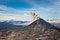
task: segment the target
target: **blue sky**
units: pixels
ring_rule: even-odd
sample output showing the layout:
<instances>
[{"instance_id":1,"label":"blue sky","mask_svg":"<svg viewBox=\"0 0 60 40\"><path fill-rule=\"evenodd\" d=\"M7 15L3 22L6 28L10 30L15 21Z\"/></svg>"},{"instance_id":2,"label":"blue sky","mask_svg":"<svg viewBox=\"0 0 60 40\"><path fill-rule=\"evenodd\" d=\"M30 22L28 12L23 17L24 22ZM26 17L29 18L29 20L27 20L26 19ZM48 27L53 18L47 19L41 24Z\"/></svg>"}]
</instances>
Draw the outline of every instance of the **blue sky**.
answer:
<instances>
[{"instance_id":1,"label":"blue sky","mask_svg":"<svg viewBox=\"0 0 60 40\"><path fill-rule=\"evenodd\" d=\"M25 20L25 19L28 20L26 19L31 20L28 18L32 16L29 15L30 11L30 10L34 10L40 17L46 20L47 19L52 19L53 18L60 19L60 0L0 0L0 20L2 20L6 19L4 20L8 19L6 20L11 19L16 19L14 20L18 19L16 20L22 20L20 19ZM21 15L22 15L22 16L21 17ZM24 17L25 17L25 18L24 19Z\"/></svg>"}]
</instances>

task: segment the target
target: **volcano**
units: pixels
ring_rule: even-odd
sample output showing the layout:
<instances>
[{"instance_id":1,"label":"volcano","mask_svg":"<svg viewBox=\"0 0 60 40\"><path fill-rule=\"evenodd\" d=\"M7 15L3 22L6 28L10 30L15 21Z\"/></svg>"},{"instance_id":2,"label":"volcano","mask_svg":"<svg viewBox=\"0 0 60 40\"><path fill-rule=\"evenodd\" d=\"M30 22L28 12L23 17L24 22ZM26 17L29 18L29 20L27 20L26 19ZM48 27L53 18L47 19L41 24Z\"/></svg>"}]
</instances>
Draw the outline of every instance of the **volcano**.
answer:
<instances>
[{"instance_id":1,"label":"volcano","mask_svg":"<svg viewBox=\"0 0 60 40\"><path fill-rule=\"evenodd\" d=\"M30 36L30 34L32 38L30 39L35 40L60 40L60 36L59 38L60 34L60 29L53 25L52 25L44 20L40 18L38 19L26 27L24 27L23 31L27 33L26 34ZM29 40L28 37L27 39Z\"/></svg>"},{"instance_id":2,"label":"volcano","mask_svg":"<svg viewBox=\"0 0 60 40\"><path fill-rule=\"evenodd\" d=\"M3 40L60 40L60 29L56 27L53 25L52 25L41 18L39 17L35 17L37 15L33 14L36 15L33 17L36 18L32 23L26 26L21 29L8 30L0 30L0 39Z\"/></svg>"}]
</instances>

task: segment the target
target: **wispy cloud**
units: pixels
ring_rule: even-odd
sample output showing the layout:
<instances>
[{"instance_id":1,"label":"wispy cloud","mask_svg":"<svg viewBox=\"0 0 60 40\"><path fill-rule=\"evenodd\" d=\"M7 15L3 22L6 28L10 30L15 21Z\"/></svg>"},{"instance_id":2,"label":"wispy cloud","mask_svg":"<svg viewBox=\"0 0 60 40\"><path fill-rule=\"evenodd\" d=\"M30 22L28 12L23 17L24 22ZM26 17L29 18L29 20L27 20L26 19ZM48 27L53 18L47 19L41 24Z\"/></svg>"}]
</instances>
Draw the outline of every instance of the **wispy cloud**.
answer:
<instances>
[{"instance_id":1,"label":"wispy cloud","mask_svg":"<svg viewBox=\"0 0 60 40\"><path fill-rule=\"evenodd\" d=\"M30 5L33 5L33 7L30 9L33 10L36 12L40 15L40 17L42 17L43 19L52 19L52 18L57 18L60 19L60 16L59 15L60 15L60 0L46 0L45 2L44 0L38 1L38 0L37 1L32 0L32 2L30 1L27 2L30 3ZM42 2L44 2L43 4ZM41 1L43 1L41 2ZM47 3L46 2L47 2ZM39 4L38 4L39 3ZM46 5L45 4L46 4ZM50 5L51 4L51 5Z\"/></svg>"},{"instance_id":2,"label":"wispy cloud","mask_svg":"<svg viewBox=\"0 0 60 40\"><path fill-rule=\"evenodd\" d=\"M32 21L33 20L31 16L32 15L27 14L30 12L27 8L26 10L24 9L25 10L20 10L8 7L1 5L0 6L0 10L3 10L1 11L0 12L0 20L25 20ZM31 18L31 19L30 20L30 18Z\"/></svg>"},{"instance_id":3,"label":"wispy cloud","mask_svg":"<svg viewBox=\"0 0 60 40\"><path fill-rule=\"evenodd\" d=\"M33 20L29 18L33 18L29 15L25 14L23 15L11 14L0 13L0 20L24 20L31 21Z\"/></svg>"},{"instance_id":4,"label":"wispy cloud","mask_svg":"<svg viewBox=\"0 0 60 40\"><path fill-rule=\"evenodd\" d=\"M54 5L60 6L60 0L48 0Z\"/></svg>"},{"instance_id":5,"label":"wispy cloud","mask_svg":"<svg viewBox=\"0 0 60 40\"><path fill-rule=\"evenodd\" d=\"M30 11L27 9L20 10L18 9L12 8L2 5L0 5L0 10L3 10L3 12L10 13L16 14L14 13L19 14L22 13L20 14L28 13Z\"/></svg>"}]
</instances>

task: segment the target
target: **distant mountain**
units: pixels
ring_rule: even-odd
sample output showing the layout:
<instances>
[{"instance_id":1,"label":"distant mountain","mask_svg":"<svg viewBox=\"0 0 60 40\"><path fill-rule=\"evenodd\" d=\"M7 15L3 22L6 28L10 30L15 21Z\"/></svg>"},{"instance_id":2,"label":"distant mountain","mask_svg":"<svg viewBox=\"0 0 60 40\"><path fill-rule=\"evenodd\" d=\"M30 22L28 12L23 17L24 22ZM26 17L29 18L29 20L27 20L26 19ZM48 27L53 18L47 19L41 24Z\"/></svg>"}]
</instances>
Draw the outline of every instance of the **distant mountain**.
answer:
<instances>
[{"instance_id":1,"label":"distant mountain","mask_svg":"<svg viewBox=\"0 0 60 40\"><path fill-rule=\"evenodd\" d=\"M52 20L46 20L50 23L60 23L60 19L50 19Z\"/></svg>"},{"instance_id":2,"label":"distant mountain","mask_svg":"<svg viewBox=\"0 0 60 40\"><path fill-rule=\"evenodd\" d=\"M1 30L6 29L20 29L26 25L15 25L14 22L9 22L3 21L5 22L0 22L0 29L3 29Z\"/></svg>"},{"instance_id":3,"label":"distant mountain","mask_svg":"<svg viewBox=\"0 0 60 40\"><path fill-rule=\"evenodd\" d=\"M59 28L60 28L60 23L53 23L55 22L51 23L53 25Z\"/></svg>"},{"instance_id":4,"label":"distant mountain","mask_svg":"<svg viewBox=\"0 0 60 40\"><path fill-rule=\"evenodd\" d=\"M5 22L16 25L21 25L28 24L30 22L28 21L19 21L11 20L1 21L0 19L0 22Z\"/></svg>"},{"instance_id":5,"label":"distant mountain","mask_svg":"<svg viewBox=\"0 0 60 40\"><path fill-rule=\"evenodd\" d=\"M10 24L19 25L24 25L29 23L29 21L9 21Z\"/></svg>"},{"instance_id":6,"label":"distant mountain","mask_svg":"<svg viewBox=\"0 0 60 40\"><path fill-rule=\"evenodd\" d=\"M60 28L60 19L55 19L57 20L53 19L55 20L50 20L46 21L53 25L59 28Z\"/></svg>"}]
</instances>

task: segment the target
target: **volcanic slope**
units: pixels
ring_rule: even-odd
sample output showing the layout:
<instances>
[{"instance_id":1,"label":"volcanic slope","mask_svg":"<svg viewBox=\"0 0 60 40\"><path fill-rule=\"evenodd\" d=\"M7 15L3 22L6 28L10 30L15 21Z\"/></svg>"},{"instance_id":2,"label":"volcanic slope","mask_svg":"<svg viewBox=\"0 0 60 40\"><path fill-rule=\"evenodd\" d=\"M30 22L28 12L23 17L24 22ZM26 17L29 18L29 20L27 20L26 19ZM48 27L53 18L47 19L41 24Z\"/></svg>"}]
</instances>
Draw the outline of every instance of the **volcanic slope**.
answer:
<instances>
[{"instance_id":1,"label":"volcanic slope","mask_svg":"<svg viewBox=\"0 0 60 40\"><path fill-rule=\"evenodd\" d=\"M35 21L29 25L23 28L24 33L27 35L27 39L26 40L29 40L32 39L32 40L38 40L41 39L41 40L60 40L60 29L56 27L54 25L51 25L51 24L40 18ZM29 39L29 38L31 38Z\"/></svg>"}]
</instances>

